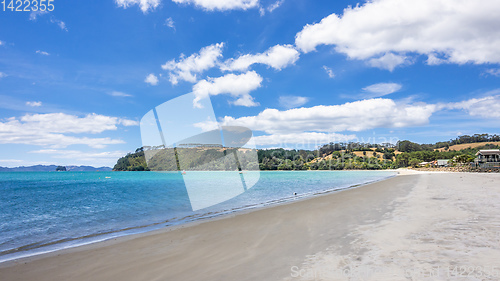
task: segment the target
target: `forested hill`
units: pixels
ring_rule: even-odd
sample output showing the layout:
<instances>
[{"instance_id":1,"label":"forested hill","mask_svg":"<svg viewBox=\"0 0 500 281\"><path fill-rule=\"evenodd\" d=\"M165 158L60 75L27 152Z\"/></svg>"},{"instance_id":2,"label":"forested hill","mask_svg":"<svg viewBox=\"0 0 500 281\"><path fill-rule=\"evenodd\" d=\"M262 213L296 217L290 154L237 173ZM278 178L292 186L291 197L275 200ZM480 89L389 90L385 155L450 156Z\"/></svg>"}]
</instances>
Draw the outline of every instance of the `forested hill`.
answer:
<instances>
[{"instance_id":1,"label":"forested hill","mask_svg":"<svg viewBox=\"0 0 500 281\"><path fill-rule=\"evenodd\" d=\"M326 170L331 169L335 170L350 169L382 169L415 166L419 163L433 161L439 159L458 159L464 162L473 160L476 152L481 149L492 149L499 148L500 135L475 134L471 136L465 135L448 141L438 142L434 144L420 144L405 140L394 144L340 143L326 144L315 150L262 149L257 151L260 170ZM119 159L113 170L118 171L149 171L148 166L145 160L143 148L139 148L134 153L130 153ZM458 150L450 150L449 147L459 145L464 148ZM470 148L465 144L473 144Z\"/></svg>"},{"instance_id":2,"label":"forested hill","mask_svg":"<svg viewBox=\"0 0 500 281\"><path fill-rule=\"evenodd\" d=\"M143 148L138 148L134 153L130 153L125 156L118 159L117 164L113 167L113 171L149 171L145 158Z\"/></svg>"}]
</instances>

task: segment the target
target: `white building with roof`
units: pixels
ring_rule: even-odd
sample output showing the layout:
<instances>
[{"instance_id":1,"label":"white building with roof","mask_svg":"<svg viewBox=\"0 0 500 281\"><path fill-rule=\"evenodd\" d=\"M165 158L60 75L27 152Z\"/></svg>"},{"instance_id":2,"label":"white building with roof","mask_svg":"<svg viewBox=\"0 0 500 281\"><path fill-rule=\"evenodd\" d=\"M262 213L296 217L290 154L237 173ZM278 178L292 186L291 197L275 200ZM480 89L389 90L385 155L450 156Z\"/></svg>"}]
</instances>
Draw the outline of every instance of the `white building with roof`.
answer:
<instances>
[{"instance_id":1,"label":"white building with roof","mask_svg":"<svg viewBox=\"0 0 500 281\"><path fill-rule=\"evenodd\" d=\"M500 149L491 149L489 150L481 150L476 153L477 158L475 159L476 165L482 168L500 168Z\"/></svg>"}]
</instances>

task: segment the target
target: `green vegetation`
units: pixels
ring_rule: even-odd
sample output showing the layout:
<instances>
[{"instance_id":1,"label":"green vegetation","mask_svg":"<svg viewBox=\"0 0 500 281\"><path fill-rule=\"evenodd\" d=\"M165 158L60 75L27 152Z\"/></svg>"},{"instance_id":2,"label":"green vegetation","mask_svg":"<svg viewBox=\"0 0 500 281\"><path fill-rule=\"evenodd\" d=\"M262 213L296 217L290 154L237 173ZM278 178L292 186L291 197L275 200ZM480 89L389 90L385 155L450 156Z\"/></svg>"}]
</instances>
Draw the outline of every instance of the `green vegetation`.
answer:
<instances>
[{"instance_id":1,"label":"green vegetation","mask_svg":"<svg viewBox=\"0 0 500 281\"><path fill-rule=\"evenodd\" d=\"M421 146L419 147L413 146L418 144L409 145L415 148L397 155L394 165L396 167L403 167L412 166L416 167L419 163L424 162L429 162L434 161L440 159L451 159L453 163L458 163L465 164L474 161L476 152L483 149L498 149L500 146L487 144L474 148L470 148L464 149L457 151L446 151L431 150L430 148Z\"/></svg>"},{"instance_id":2,"label":"green vegetation","mask_svg":"<svg viewBox=\"0 0 500 281\"><path fill-rule=\"evenodd\" d=\"M64 166L58 166L57 168L56 166L56 171L67 171L66 167Z\"/></svg>"},{"instance_id":3,"label":"green vegetation","mask_svg":"<svg viewBox=\"0 0 500 281\"><path fill-rule=\"evenodd\" d=\"M429 162L441 159L451 159L454 164L465 164L473 161L478 150L499 148L499 146L488 144L474 148L469 148L456 151L448 151L447 147L458 144L481 142L493 142L500 141L500 135L476 134L472 136L461 136L453 140L431 144L419 144L407 140L399 141L395 146L390 144L340 143L329 143L315 150L297 150L275 149L257 150L259 170L333 170L356 169L394 169L404 167L416 167L423 162ZM233 149L211 148L199 148L195 149L178 148L177 153L182 156L183 161L179 165L181 170L189 170L194 169L203 170L208 168L218 170L237 169L236 163L227 163L222 161L224 153L233 153ZM113 170L118 171L144 171L153 170L174 171L178 169L174 162L175 154L173 149L160 150L156 155L151 156L149 168L146 162L143 148L138 148L135 153L130 153L119 159ZM242 153L240 164L243 169L255 169ZM438 148L446 148L439 152Z\"/></svg>"},{"instance_id":4,"label":"green vegetation","mask_svg":"<svg viewBox=\"0 0 500 281\"><path fill-rule=\"evenodd\" d=\"M118 160L116 165L114 166L113 171L149 171L149 169L144 156L144 152L143 148L139 148L134 152L136 153L130 153L123 157L119 159Z\"/></svg>"}]
</instances>

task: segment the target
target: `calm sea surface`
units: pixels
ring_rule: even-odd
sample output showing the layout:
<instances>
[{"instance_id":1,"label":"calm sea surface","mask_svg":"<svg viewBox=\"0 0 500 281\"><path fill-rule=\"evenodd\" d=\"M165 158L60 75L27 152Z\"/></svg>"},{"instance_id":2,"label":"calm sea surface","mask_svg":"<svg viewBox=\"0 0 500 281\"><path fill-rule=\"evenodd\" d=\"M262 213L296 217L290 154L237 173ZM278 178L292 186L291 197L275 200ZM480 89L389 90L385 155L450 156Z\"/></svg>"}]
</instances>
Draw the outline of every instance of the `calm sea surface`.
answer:
<instances>
[{"instance_id":1,"label":"calm sea surface","mask_svg":"<svg viewBox=\"0 0 500 281\"><path fill-rule=\"evenodd\" d=\"M254 208L298 199L329 191L334 191L393 176L396 172L380 171L339 171L269 172L261 172L258 183L242 194L222 203L193 212L182 174L178 173L136 172L4 172L0 174L0 262L16 258L75 246L107 239L118 236L147 231L170 225L174 225L249 208ZM198 178L214 176L225 177L227 172L187 172Z\"/></svg>"}]
</instances>

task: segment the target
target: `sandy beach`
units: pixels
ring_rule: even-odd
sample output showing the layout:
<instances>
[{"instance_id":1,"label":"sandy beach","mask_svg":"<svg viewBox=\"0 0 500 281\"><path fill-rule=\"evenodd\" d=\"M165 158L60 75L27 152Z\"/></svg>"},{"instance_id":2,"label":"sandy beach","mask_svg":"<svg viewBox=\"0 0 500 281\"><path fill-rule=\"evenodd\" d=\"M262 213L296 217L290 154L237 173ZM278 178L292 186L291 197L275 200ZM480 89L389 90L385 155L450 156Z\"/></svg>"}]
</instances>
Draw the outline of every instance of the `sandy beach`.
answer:
<instances>
[{"instance_id":1,"label":"sandy beach","mask_svg":"<svg viewBox=\"0 0 500 281\"><path fill-rule=\"evenodd\" d=\"M283 205L221 217L205 222L192 223L179 227L125 237L94 244L0 264L0 280L236 280L498 280L500 275L500 174L438 173L405 172L394 178L356 188Z\"/></svg>"}]
</instances>

